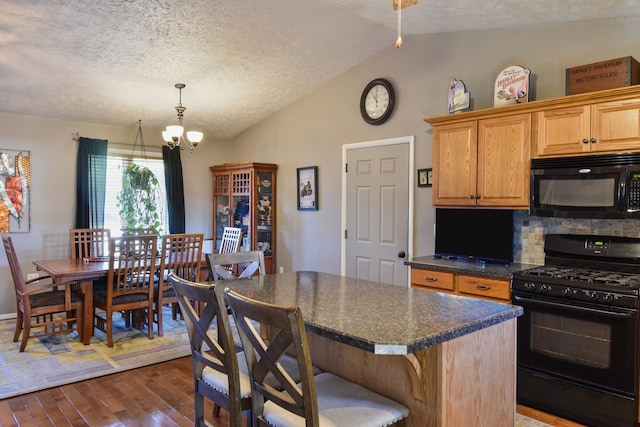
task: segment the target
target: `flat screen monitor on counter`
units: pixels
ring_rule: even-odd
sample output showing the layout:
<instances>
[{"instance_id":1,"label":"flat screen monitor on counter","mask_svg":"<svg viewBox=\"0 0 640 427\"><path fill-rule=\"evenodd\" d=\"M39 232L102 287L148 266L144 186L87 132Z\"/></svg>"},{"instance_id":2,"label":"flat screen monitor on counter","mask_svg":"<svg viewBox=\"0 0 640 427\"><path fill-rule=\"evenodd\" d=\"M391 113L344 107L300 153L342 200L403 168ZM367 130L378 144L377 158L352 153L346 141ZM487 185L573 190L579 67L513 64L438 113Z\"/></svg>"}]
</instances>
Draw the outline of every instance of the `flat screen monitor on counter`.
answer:
<instances>
[{"instance_id":1,"label":"flat screen monitor on counter","mask_svg":"<svg viewBox=\"0 0 640 427\"><path fill-rule=\"evenodd\" d=\"M506 264L513 261L513 245L514 223L512 210L484 209L447 209L437 208L436 212L435 237L435 250L436 256Z\"/></svg>"}]
</instances>

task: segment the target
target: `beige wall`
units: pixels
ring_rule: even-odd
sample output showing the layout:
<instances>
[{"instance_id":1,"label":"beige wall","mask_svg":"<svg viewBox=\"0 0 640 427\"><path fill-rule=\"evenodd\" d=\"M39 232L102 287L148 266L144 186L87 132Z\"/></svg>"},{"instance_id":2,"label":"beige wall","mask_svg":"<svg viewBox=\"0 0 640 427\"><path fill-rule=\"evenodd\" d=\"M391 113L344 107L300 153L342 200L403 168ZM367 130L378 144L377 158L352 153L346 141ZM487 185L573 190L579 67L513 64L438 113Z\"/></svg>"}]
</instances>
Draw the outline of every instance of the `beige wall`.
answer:
<instances>
[{"instance_id":1,"label":"beige wall","mask_svg":"<svg viewBox=\"0 0 640 427\"><path fill-rule=\"evenodd\" d=\"M193 156L183 151L187 213L187 231L200 231L211 238L211 178L209 166L230 161L253 161L278 163L278 208L277 264L287 270L316 270L334 273L340 272L342 150L343 144L415 135L416 168L431 167L431 130L424 117L446 114L448 81L453 77L463 80L471 94L475 109L491 107L493 83L498 72L507 65L519 64L531 69L533 74L532 92L533 100L564 96L564 70L568 67L629 55L640 59L640 19L620 20L513 30L468 32L403 37L403 47L397 51L391 38L388 48L334 79L321 88L275 114L231 141L205 141ZM0 113L0 148L30 150L32 165L31 233L11 235L26 272L36 271L30 262L34 259L67 255L68 230L73 226L74 212L76 142L70 136L77 131L83 136L108 139L115 142L134 142L137 117L132 117L131 127L121 128ZM390 120L382 126L370 126L360 118L359 99L363 88L371 79L384 76L393 82L397 93L396 109ZM429 255L433 250L433 212L430 188L417 188L415 204L414 256ZM319 166L319 211L296 211L295 168L312 165ZM15 312L13 290L5 256L0 254L0 313ZM160 145L159 130L144 128L145 144Z\"/></svg>"},{"instance_id":2,"label":"beige wall","mask_svg":"<svg viewBox=\"0 0 640 427\"><path fill-rule=\"evenodd\" d=\"M317 270L334 273L340 273L341 215L341 184L342 180L341 149L344 144L411 135L415 136L415 169L432 167L431 147L432 134L430 126L422 120L426 117L447 114L447 92L449 80L453 77L463 80L471 94L474 110L493 107L493 87L496 76L506 66L517 63L532 70L531 100L565 96L565 68L630 55L640 60L640 19L621 20L557 25L549 27L452 33L403 37L403 46L398 51L390 39L388 48L334 79L318 90L270 117L237 137L234 142L232 156L240 160L278 162L278 233L277 264L287 270ZM388 78L395 86L397 97L396 109L388 122L381 126L370 126L360 117L359 100L362 90L369 81L378 77ZM434 211L431 204L432 190L428 188L417 188L415 194L414 256L433 254L433 231ZM295 168L310 165L319 166L319 212L298 212L295 207L296 184ZM542 258L539 246L533 246L533 238L515 242L517 260L538 260ZM525 226L523 236L534 234L539 238L538 229ZM522 246L536 250L534 257L523 256ZM582 221L576 220L571 223L581 228ZM522 227L521 217L517 216L518 228Z\"/></svg>"}]
</instances>

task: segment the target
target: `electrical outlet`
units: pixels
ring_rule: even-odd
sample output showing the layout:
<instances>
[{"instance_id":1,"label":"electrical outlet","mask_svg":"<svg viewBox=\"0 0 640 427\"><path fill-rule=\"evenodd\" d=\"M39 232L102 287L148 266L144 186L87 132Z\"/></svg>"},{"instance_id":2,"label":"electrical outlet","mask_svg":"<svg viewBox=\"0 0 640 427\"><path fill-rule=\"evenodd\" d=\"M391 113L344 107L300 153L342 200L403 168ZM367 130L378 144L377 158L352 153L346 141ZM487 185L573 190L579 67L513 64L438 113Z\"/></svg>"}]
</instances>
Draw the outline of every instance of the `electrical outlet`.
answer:
<instances>
[{"instance_id":1,"label":"electrical outlet","mask_svg":"<svg viewBox=\"0 0 640 427\"><path fill-rule=\"evenodd\" d=\"M279 272L282 273L284 273L284 267L280 266L279 268Z\"/></svg>"},{"instance_id":2,"label":"electrical outlet","mask_svg":"<svg viewBox=\"0 0 640 427\"><path fill-rule=\"evenodd\" d=\"M30 281L38 278L39 277L39 273L28 273L27 276L27 281Z\"/></svg>"}]
</instances>

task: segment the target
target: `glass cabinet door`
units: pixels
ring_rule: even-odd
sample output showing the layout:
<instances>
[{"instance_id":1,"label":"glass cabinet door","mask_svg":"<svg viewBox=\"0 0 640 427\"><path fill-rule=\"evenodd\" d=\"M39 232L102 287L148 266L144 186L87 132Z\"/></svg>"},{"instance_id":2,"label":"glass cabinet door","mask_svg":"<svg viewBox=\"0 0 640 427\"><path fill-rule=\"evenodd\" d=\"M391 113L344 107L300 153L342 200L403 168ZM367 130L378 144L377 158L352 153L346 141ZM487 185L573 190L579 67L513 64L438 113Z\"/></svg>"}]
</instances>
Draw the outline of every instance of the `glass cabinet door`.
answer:
<instances>
[{"instance_id":1,"label":"glass cabinet door","mask_svg":"<svg viewBox=\"0 0 640 427\"><path fill-rule=\"evenodd\" d=\"M273 185L273 173L268 171L259 171L257 183L258 187L257 208L257 249L262 250L265 256L270 256L272 253L272 227Z\"/></svg>"}]
</instances>

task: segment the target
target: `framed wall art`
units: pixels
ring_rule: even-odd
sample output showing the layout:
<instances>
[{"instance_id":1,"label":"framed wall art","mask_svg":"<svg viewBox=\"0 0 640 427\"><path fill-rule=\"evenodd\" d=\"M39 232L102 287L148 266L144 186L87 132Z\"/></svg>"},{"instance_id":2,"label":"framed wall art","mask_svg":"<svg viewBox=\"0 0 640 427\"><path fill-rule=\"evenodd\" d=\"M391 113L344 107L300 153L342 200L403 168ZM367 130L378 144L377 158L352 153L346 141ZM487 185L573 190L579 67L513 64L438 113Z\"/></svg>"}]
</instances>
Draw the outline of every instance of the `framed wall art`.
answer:
<instances>
[{"instance_id":1,"label":"framed wall art","mask_svg":"<svg viewBox=\"0 0 640 427\"><path fill-rule=\"evenodd\" d=\"M432 187L433 183L433 179L432 168L427 168L429 169L418 169L418 187Z\"/></svg>"},{"instance_id":2,"label":"framed wall art","mask_svg":"<svg viewBox=\"0 0 640 427\"><path fill-rule=\"evenodd\" d=\"M0 149L0 232L30 232L30 152L7 149Z\"/></svg>"},{"instance_id":3,"label":"framed wall art","mask_svg":"<svg viewBox=\"0 0 640 427\"><path fill-rule=\"evenodd\" d=\"M318 166L313 166L309 167L297 168L297 210L318 210L317 174L318 170Z\"/></svg>"}]
</instances>

